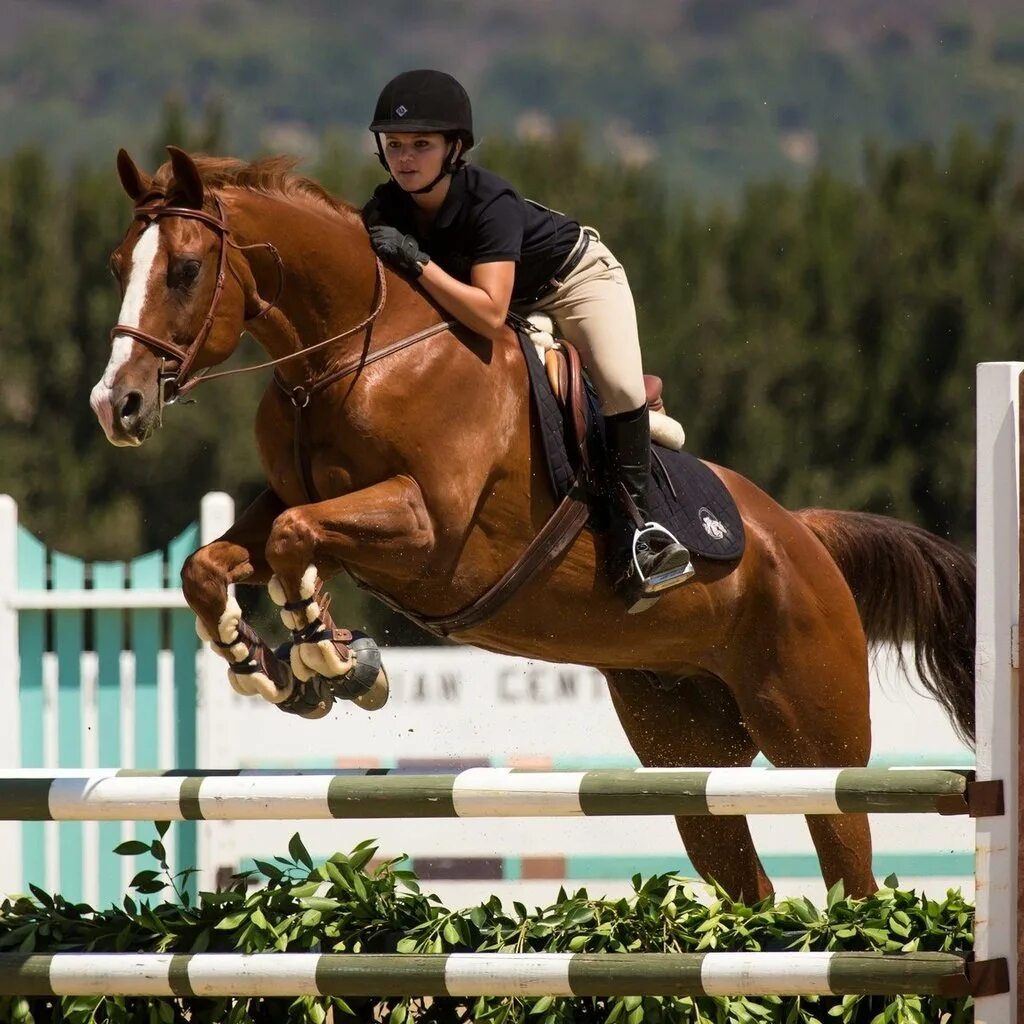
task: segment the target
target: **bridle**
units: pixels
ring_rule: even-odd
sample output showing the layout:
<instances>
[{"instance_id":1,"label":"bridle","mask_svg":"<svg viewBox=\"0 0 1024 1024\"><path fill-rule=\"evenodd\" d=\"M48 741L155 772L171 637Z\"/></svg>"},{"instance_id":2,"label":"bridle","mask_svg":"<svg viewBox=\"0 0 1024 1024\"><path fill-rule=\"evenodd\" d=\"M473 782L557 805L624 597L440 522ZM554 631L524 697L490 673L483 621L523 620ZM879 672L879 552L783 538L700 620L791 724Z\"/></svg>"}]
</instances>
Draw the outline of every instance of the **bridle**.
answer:
<instances>
[{"instance_id":1,"label":"bridle","mask_svg":"<svg viewBox=\"0 0 1024 1024\"><path fill-rule=\"evenodd\" d=\"M275 247L269 241L249 246L240 246L230 238L230 232L219 197L213 196L217 215L191 207L168 206L153 202L137 206L134 211L134 218L151 224L165 217L176 217L197 220L212 228L218 235L217 277L209 308L202 326L188 345L183 346L167 338L161 338L134 326L118 323L111 329L110 336L127 335L142 343L161 357L162 361L169 358L177 364L173 369L161 369L158 374L160 406L176 401L198 384L206 375L192 373L192 368L208 337L213 325L226 278L227 262L227 249L229 245L239 250L260 247L267 248L275 260L279 275L278 289L273 301L265 305L253 319L264 315L276 306L284 286L283 262Z\"/></svg>"},{"instance_id":2,"label":"bridle","mask_svg":"<svg viewBox=\"0 0 1024 1024\"><path fill-rule=\"evenodd\" d=\"M115 324L109 336L126 335L135 339L160 356L162 362L169 358L177 364L172 368L158 370L158 398L160 419L164 405L173 404L199 384L219 378L265 369L298 358L372 327L385 305L387 298L387 282L382 261L376 255L377 300L368 316L355 325L335 335L286 355L253 365L210 373L204 370L193 372L193 366L212 328L226 278L228 246L241 250L266 248L274 258L278 272L278 287L272 302L265 303L257 314L246 319L246 323L264 316L276 307L284 288L284 263L276 247L270 241L242 245L233 241L220 198L213 194L216 215L197 208L160 205L159 201L145 203L135 207L134 218L150 223L166 217L180 217L199 221L217 231L219 243L216 281L208 312L200 329L188 345L181 345L129 325ZM319 375L308 377L301 385L289 386L275 371L274 380L291 402L295 416L295 457L307 496L315 493L303 440L303 412L313 397L330 385L370 364L455 326L455 321L442 321L372 352L365 349L359 356L340 365L330 366Z\"/></svg>"},{"instance_id":3,"label":"bridle","mask_svg":"<svg viewBox=\"0 0 1024 1024\"><path fill-rule=\"evenodd\" d=\"M356 333L371 325L381 313L387 298L386 280L381 261L377 258L378 299L372 312L354 327L295 352L255 365L210 373L203 370L193 373L193 367L212 329L226 279L228 246L240 251L265 247L274 258L278 273L278 286L273 300L265 303L257 314L246 319L247 323L265 316L276 307L284 288L284 263L276 247L271 242L259 242L241 246L233 240L220 198L213 195L216 215L201 209L162 205L156 201L135 207L134 218L151 224L167 216L198 220L214 230L218 236L217 274L208 312L199 330L189 344L181 345L167 338L161 338L134 326L118 323L111 329L110 336L127 335L140 342L160 356L161 360L172 359L175 367L159 370L159 393L161 406L174 403L202 382L266 368L297 358Z\"/></svg>"}]
</instances>

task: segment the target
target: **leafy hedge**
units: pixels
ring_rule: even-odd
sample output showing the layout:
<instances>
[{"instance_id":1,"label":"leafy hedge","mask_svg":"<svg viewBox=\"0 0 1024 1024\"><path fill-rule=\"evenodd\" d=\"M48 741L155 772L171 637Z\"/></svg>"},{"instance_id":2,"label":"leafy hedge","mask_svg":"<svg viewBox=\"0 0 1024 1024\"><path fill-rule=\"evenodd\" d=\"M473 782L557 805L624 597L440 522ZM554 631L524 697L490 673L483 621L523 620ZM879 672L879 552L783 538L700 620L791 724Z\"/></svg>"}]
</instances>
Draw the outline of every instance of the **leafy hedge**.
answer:
<instances>
[{"instance_id":1,"label":"leafy hedge","mask_svg":"<svg viewBox=\"0 0 1024 1024\"><path fill-rule=\"evenodd\" d=\"M894 877L871 899L847 899L837 884L821 911L805 898L767 900L752 907L733 902L720 891L711 906L699 900L696 884L673 874L633 880L634 896L617 900L590 899L585 889L570 895L561 890L555 905L530 911L517 901L508 912L496 896L473 908L450 912L436 896L421 894L415 875L395 861L369 866L376 852L371 840L316 865L296 833L289 845L289 856L258 863L258 871L236 876L226 891L201 893L195 906L183 888L188 872L171 876L161 841L168 825L160 823L154 842L127 841L116 850L125 855L151 854L160 867L138 873L131 886L142 897L163 893L169 900L159 903L126 897L122 906L99 910L32 888L32 895L6 899L0 907L0 951L258 952L262 951L402 953L487 952L569 952L811 950L964 952L972 947L973 910L957 891L938 902L899 888ZM0 1019L19 1023L128 1024L307 1022L323 1024L332 1013L335 1024L363 1021L512 1024L559 1024L572 1021L627 1024L706 1021L718 1024L797 1024L834 1021L838 1024L920 1024L950 1015L950 1024L970 1019L970 1001L932 997L666 998L636 996L623 998L534 998L341 999L48 997L0 998Z\"/></svg>"}]
</instances>

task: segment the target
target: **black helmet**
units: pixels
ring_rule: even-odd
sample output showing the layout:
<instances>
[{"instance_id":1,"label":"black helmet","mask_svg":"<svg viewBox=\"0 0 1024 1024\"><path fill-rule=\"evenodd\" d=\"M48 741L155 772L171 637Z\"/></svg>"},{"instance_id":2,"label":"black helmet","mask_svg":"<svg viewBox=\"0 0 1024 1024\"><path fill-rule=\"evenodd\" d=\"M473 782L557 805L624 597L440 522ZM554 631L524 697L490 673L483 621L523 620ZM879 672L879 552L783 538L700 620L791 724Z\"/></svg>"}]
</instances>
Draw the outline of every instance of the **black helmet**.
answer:
<instances>
[{"instance_id":1,"label":"black helmet","mask_svg":"<svg viewBox=\"0 0 1024 1024\"><path fill-rule=\"evenodd\" d=\"M381 92L369 130L375 133L398 132L438 132L457 135L462 141L464 152L474 145L471 104L468 94L456 79L444 72L424 69L404 72L390 81Z\"/></svg>"}]
</instances>

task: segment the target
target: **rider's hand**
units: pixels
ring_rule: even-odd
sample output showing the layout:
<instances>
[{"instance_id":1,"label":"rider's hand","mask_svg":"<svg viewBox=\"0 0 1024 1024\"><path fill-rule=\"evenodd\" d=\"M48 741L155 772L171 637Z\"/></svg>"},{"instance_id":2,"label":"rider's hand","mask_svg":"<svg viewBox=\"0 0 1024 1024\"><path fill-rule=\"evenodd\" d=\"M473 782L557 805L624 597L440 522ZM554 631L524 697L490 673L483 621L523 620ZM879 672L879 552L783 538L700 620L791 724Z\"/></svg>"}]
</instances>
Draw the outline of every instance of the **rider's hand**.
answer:
<instances>
[{"instance_id":1,"label":"rider's hand","mask_svg":"<svg viewBox=\"0 0 1024 1024\"><path fill-rule=\"evenodd\" d=\"M405 234L393 227L384 225L377 225L369 228L370 241L374 250L382 260L415 277L419 277L430 257L420 249L417 240L411 235Z\"/></svg>"}]
</instances>

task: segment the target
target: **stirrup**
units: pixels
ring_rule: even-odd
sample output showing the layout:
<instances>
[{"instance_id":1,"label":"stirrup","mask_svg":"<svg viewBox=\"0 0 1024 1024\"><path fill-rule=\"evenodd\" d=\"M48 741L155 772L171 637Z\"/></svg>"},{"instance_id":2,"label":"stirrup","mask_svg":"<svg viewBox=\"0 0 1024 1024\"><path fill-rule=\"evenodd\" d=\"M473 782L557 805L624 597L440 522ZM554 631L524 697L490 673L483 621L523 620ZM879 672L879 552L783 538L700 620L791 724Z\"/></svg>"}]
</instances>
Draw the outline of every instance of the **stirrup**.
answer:
<instances>
[{"instance_id":1,"label":"stirrup","mask_svg":"<svg viewBox=\"0 0 1024 1024\"><path fill-rule=\"evenodd\" d=\"M642 529L637 529L634 533L632 545L632 560L637 582L644 597L651 597L680 584L685 582L696 574L687 548L679 542L672 532L659 524L648 521ZM685 563L678 559L675 563L660 568L649 576L645 576L639 562L638 549L644 538L652 535L664 538L680 549L685 556Z\"/></svg>"}]
</instances>

